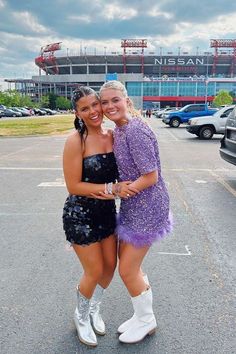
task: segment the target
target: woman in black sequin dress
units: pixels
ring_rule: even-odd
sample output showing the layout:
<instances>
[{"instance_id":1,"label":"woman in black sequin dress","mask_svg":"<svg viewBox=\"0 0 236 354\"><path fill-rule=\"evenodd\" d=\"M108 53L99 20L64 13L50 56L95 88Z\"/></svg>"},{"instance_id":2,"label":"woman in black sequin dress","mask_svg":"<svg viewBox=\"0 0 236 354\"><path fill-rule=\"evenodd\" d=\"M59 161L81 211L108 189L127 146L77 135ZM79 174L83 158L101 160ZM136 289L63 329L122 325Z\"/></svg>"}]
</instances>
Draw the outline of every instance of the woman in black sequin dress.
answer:
<instances>
[{"instance_id":1,"label":"woman in black sequin dress","mask_svg":"<svg viewBox=\"0 0 236 354\"><path fill-rule=\"evenodd\" d=\"M116 215L114 197L113 193L116 186L113 184L109 200L98 197L105 190L108 183L114 182L118 177L116 162L112 151L113 137L111 130L105 130L102 126L103 115L99 99L95 91L88 87L81 87L73 92L72 101L76 115L75 124L76 131L69 136L65 144L63 156L63 171L69 195L66 200L63 211L63 226L67 239L71 244L81 263L84 273L77 288L78 302L74 316L74 320L80 340L85 344L93 346L98 345L95 333L105 335L105 326L100 314L99 308L104 290L109 285L116 267L117 255L117 244L114 232L116 225ZM133 195L136 191L129 187L130 181L119 183L119 196L124 197L128 195Z\"/></svg>"}]
</instances>

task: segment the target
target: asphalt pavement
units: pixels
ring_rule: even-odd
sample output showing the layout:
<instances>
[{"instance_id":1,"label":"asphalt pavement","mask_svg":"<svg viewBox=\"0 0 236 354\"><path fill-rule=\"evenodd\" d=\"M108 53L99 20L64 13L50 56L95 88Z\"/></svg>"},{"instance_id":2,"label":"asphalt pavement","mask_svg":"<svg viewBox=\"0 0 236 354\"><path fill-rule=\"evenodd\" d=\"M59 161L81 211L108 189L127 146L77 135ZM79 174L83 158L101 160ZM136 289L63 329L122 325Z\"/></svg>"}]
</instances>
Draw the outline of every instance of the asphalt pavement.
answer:
<instances>
[{"instance_id":1,"label":"asphalt pavement","mask_svg":"<svg viewBox=\"0 0 236 354\"><path fill-rule=\"evenodd\" d=\"M147 272L153 291L155 312L158 324L158 329L155 334L134 345L127 345L119 343L116 331L118 326L132 314L131 304L127 293L117 273L106 293L102 308L103 317L107 327L107 334L103 337L98 337L98 346L92 350L79 342L73 322L73 314L76 303L75 287L82 273L81 267L76 257L65 241L61 218L63 205L67 192L64 184L61 159L66 135L33 137L0 138L0 237L1 241L0 270L1 277L0 286L0 341L2 354L73 354L90 352L102 354L118 353L175 354L232 354L236 352L235 328L236 309L235 298L235 285L236 263L235 259L236 201L236 167L227 163L221 159L219 154L220 136L215 136L211 141L202 141L187 132L184 127L175 129L165 126L160 119L152 118L149 121L158 138L163 173L170 195L175 224L173 233L159 243L153 246L145 260L143 269Z\"/></svg>"}]
</instances>

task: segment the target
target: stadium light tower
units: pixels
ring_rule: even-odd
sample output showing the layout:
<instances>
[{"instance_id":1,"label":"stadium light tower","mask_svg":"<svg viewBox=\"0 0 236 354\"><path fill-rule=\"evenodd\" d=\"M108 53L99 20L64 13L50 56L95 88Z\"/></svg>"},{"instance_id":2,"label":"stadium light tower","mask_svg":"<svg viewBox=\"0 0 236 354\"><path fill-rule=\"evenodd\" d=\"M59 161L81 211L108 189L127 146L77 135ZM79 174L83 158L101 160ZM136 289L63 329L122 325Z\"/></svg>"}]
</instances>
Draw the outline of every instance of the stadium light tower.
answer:
<instances>
[{"instance_id":1,"label":"stadium light tower","mask_svg":"<svg viewBox=\"0 0 236 354\"><path fill-rule=\"evenodd\" d=\"M35 64L39 66L40 69L43 69L47 74L45 62L50 63L51 63L54 74L57 74L58 72L58 68L56 64L56 59L54 53L56 51L61 49L61 43L63 42L59 42L55 43L49 44L43 47L41 47L40 54L36 59L35 57Z\"/></svg>"},{"instance_id":2,"label":"stadium light tower","mask_svg":"<svg viewBox=\"0 0 236 354\"><path fill-rule=\"evenodd\" d=\"M211 39L210 46L214 48L215 48L215 52L214 57L212 74L215 75L216 73L216 67L218 59L219 56L221 55L218 50L220 48L232 48L232 54L231 52L232 60L232 61L230 69L230 76L233 77L235 73L236 57L236 39Z\"/></svg>"},{"instance_id":3,"label":"stadium light tower","mask_svg":"<svg viewBox=\"0 0 236 354\"><path fill-rule=\"evenodd\" d=\"M127 54L126 49L129 48L141 48L141 69L142 75L144 72L144 48L148 47L147 46L147 39L122 39L121 42L121 46L123 49L123 59L124 69L124 73L126 73L126 56Z\"/></svg>"}]
</instances>

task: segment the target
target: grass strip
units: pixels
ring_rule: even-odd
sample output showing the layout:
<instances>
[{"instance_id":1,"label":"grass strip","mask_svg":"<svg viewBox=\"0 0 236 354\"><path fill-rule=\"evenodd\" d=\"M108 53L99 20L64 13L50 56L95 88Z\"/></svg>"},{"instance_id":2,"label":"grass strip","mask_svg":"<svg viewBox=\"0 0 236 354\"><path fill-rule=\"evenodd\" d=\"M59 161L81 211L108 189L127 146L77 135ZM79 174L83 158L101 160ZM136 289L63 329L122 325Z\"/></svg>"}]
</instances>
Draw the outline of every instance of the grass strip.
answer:
<instances>
[{"instance_id":1,"label":"grass strip","mask_svg":"<svg viewBox=\"0 0 236 354\"><path fill-rule=\"evenodd\" d=\"M73 115L57 115L55 116L49 116L36 118L34 117L21 119L21 118L16 119L0 120L0 137L20 136L35 135L53 135L66 133L74 127L73 125L74 117Z\"/></svg>"}]
</instances>

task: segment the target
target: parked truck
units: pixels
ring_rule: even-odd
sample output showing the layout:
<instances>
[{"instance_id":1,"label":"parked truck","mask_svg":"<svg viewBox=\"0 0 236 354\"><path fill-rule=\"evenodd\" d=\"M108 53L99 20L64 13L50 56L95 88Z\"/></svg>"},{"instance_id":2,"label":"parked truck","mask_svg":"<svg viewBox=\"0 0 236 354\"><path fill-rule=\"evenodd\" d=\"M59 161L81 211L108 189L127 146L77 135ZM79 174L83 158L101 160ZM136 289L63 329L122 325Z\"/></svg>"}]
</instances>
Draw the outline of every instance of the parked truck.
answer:
<instances>
[{"instance_id":1,"label":"parked truck","mask_svg":"<svg viewBox=\"0 0 236 354\"><path fill-rule=\"evenodd\" d=\"M177 128L180 124L187 123L188 123L189 119L196 117L205 116L210 116L214 114L217 110L217 109L210 108L207 104L189 104L176 111L166 113L163 118L162 120L163 122L171 127Z\"/></svg>"},{"instance_id":2,"label":"parked truck","mask_svg":"<svg viewBox=\"0 0 236 354\"><path fill-rule=\"evenodd\" d=\"M200 139L208 140L212 138L214 134L224 134L226 122L229 115L231 113L235 106L231 105L232 106L227 106L212 114L214 115L195 118L190 119L186 128L186 129L189 133L197 135Z\"/></svg>"}]
</instances>

